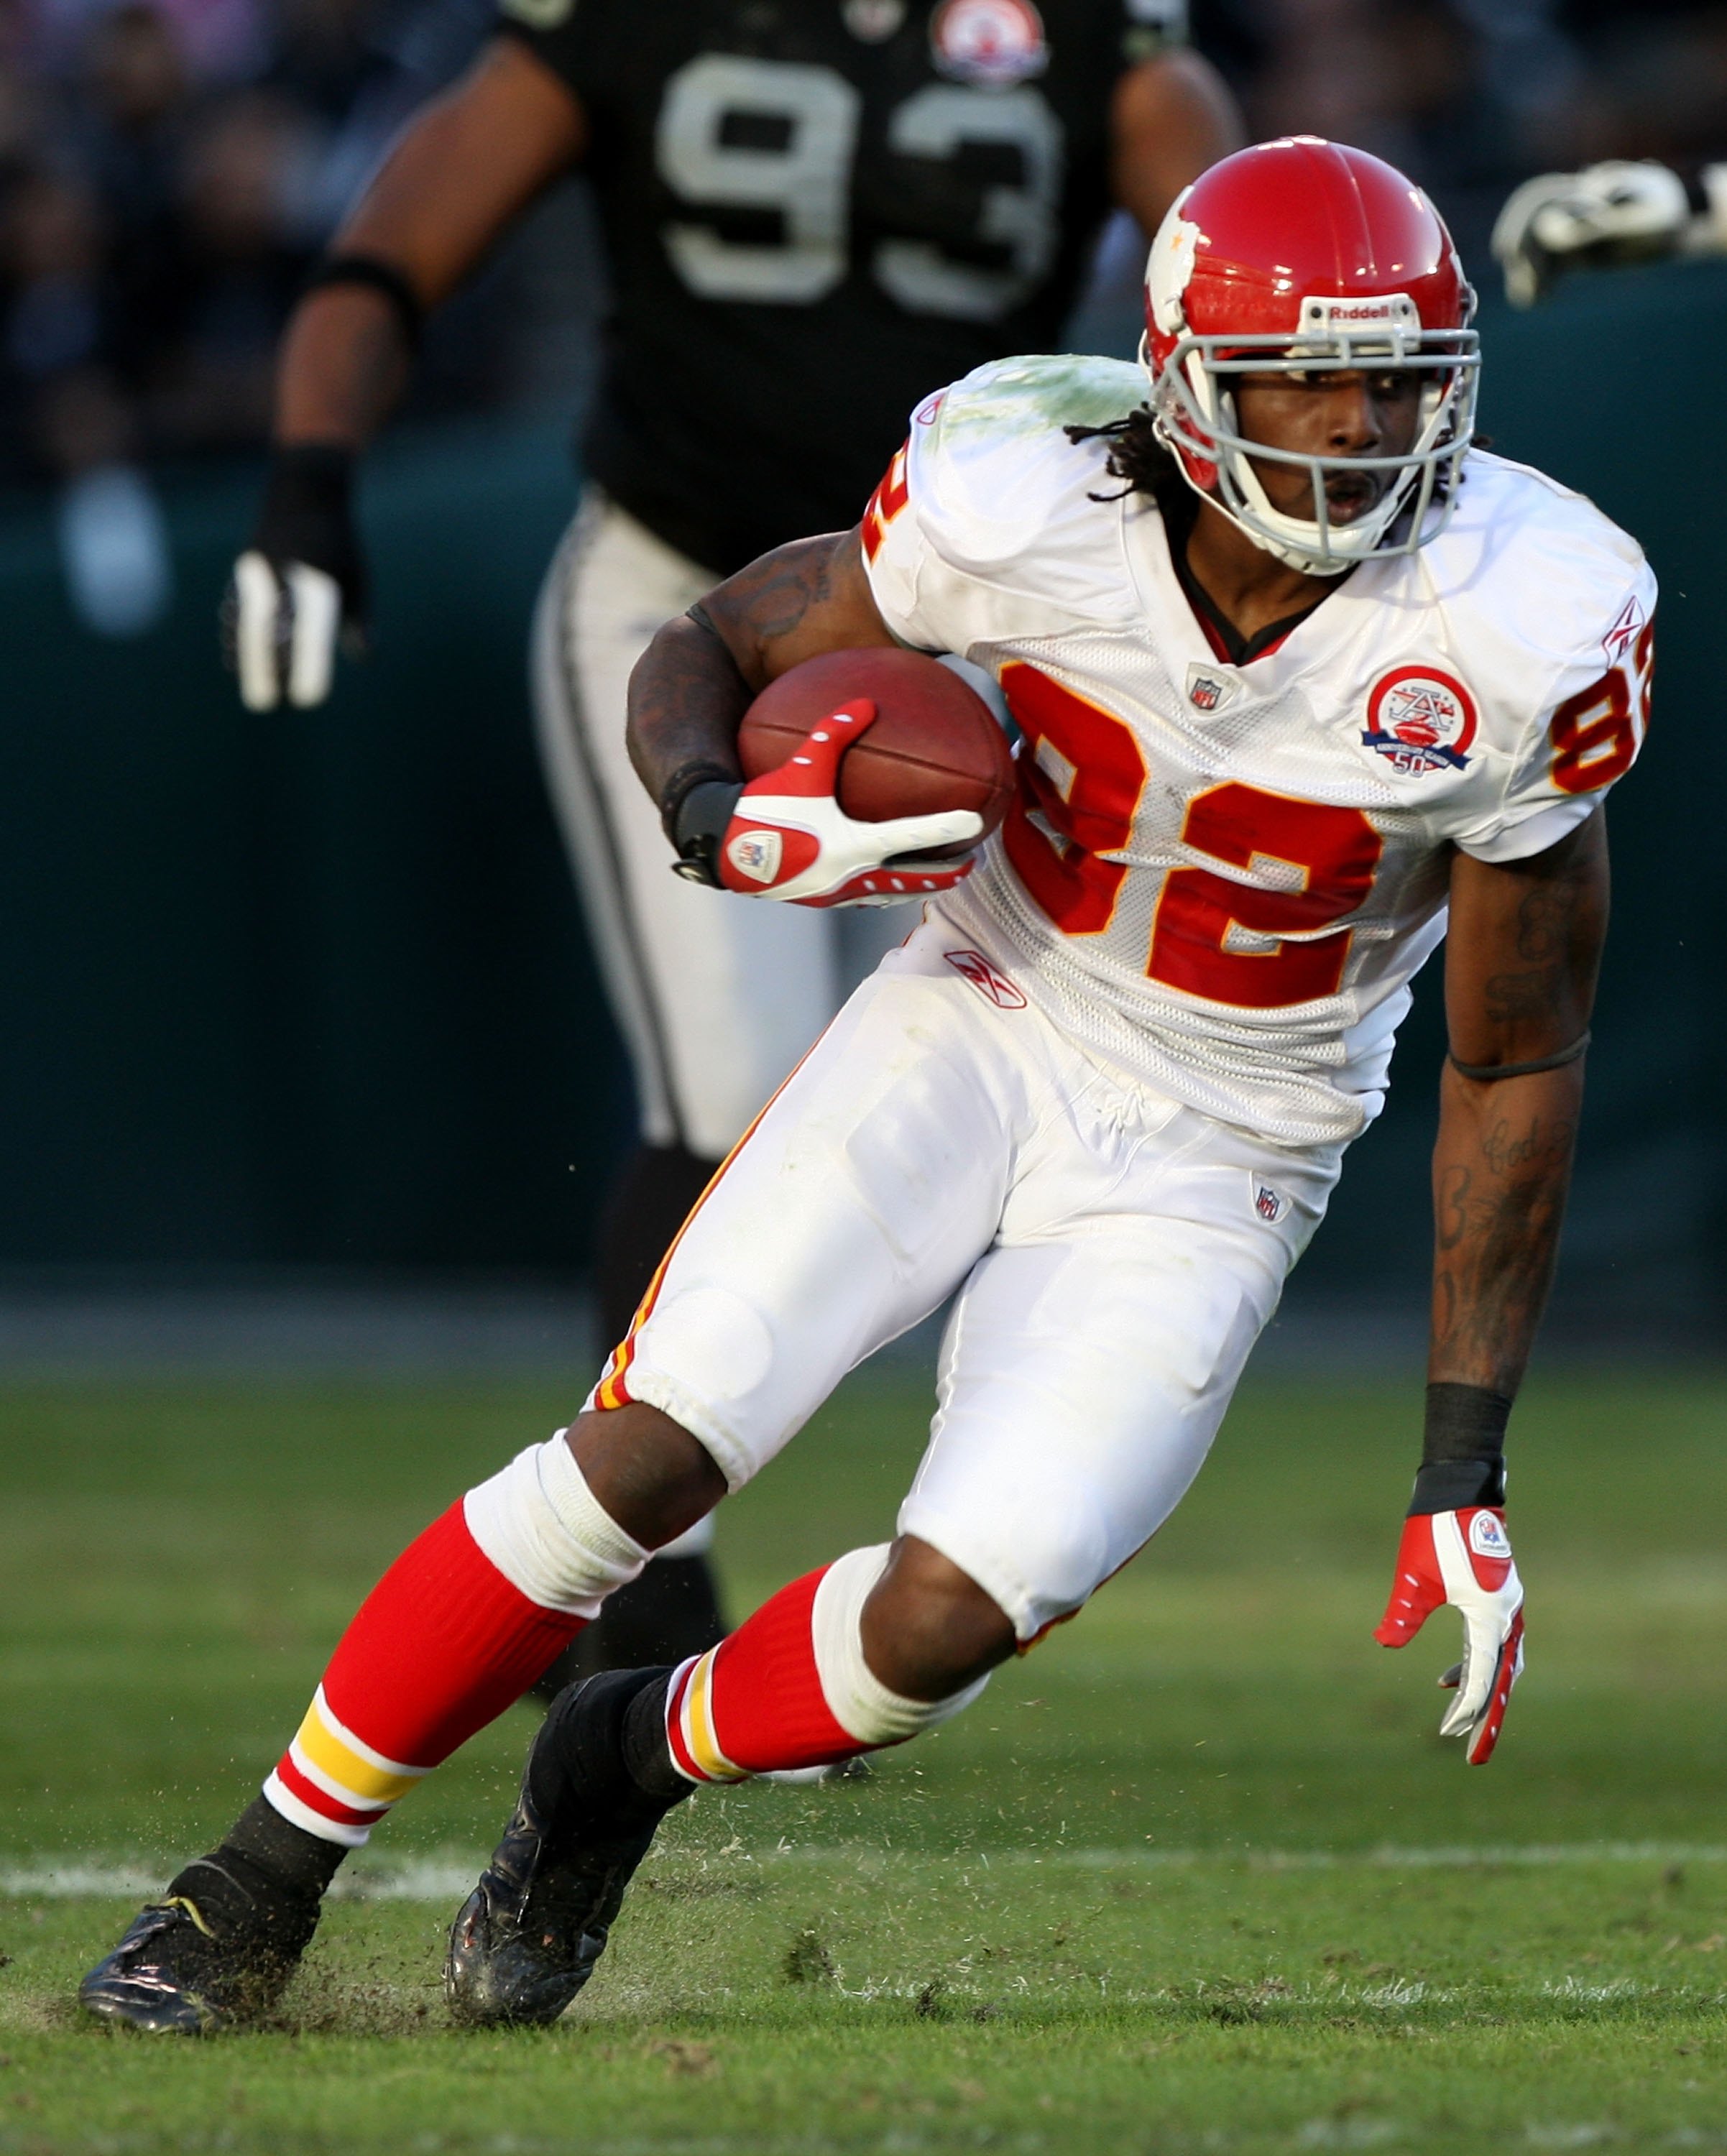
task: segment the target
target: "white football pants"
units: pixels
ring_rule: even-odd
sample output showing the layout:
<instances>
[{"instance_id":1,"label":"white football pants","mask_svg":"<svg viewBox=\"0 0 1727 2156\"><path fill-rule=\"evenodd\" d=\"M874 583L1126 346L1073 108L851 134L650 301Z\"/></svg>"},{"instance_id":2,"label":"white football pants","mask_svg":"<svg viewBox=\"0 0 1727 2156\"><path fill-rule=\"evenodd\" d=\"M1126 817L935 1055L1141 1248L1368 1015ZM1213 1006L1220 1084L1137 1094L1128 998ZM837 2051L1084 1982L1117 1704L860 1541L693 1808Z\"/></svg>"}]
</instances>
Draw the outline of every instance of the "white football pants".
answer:
<instances>
[{"instance_id":1,"label":"white football pants","mask_svg":"<svg viewBox=\"0 0 1727 2156\"><path fill-rule=\"evenodd\" d=\"M937 901L909 940L862 986L775 1099L688 1221L642 1320L614 1357L589 1404L650 1402L703 1443L735 1490L794 1436L848 1369L960 1290L943 1342L931 1440L897 1524L938 1548L987 1591L1026 1640L1079 1606L1158 1529L1199 1471L1252 1347L1324 1210L1339 1169L1342 1146L1283 1148L1124 1080L1056 1029L946 922Z\"/></svg>"},{"instance_id":2,"label":"white football pants","mask_svg":"<svg viewBox=\"0 0 1727 2156\"><path fill-rule=\"evenodd\" d=\"M630 766L624 738L629 674L657 629L697 601L719 578L667 547L592 487L553 560L538 600L530 670L542 761L599 965L634 1069L644 1139L655 1145L680 1143L700 1158L721 1159L837 1009L844 993L914 925L914 908L825 911L711 891L676 877L656 809Z\"/></svg>"}]
</instances>

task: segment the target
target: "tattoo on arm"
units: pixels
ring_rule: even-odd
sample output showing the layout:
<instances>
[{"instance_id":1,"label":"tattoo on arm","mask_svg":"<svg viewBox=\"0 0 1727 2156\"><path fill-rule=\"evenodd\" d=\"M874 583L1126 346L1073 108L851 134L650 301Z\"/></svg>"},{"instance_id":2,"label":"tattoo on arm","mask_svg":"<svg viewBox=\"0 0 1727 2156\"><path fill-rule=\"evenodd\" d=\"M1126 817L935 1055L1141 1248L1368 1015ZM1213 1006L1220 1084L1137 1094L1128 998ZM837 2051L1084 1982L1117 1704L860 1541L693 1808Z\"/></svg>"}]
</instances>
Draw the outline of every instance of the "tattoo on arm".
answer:
<instances>
[{"instance_id":1,"label":"tattoo on arm","mask_svg":"<svg viewBox=\"0 0 1727 2156\"><path fill-rule=\"evenodd\" d=\"M754 562L724 586L725 615L734 619L758 652L799 630L811 609L831 598L833 540L823 538L782 547Z\"/></svg>"},{"instance_id":2,"label":"tattoo on arm","mask_svg":"<svg viewBox=\"0 0 1727 2156\"><path fill-rule=\"evenodd\" d=\"M663 803L669 788L680 773L695 765L741 776L736 747L738 727L753 696L726 643L700 606L660 629L631 676L629 696L628 746L634 767L656 805Z\"/></svg>"},{"instance_id":3,"label":"tattoo on arm","mask_svg":"<svg viewBox=\"0 0 1727 2156\"><path fill-rule=\"evenodd\" d=\"M864 575L858 535L855 531L795 542L758 559L707 594L686 615L663 627L635 669L630 685L629 743L633 763L648 791L662 808L672 783L694 767L738 777L738 727L750 702L774 677L819 651L892 643Z\"/></svg>"},{"instance_id":4,"label":"tattoo on arm","mask_svg":"<svg viewBox=\"0 0 1727 2156\"><path fill-rule=\"evenodd\" d=\"M1430 1379L1478 1385L1513 1397L1523 1374L1554 1273L1582 1096L1581 1060L1488 1081L1467 1077L1458 1064L1495 1070L1556 1055L1586 1032L1606 915L1608 884L1605 826L1598 814L1539 857L1500 867L1458 858L1452 866L1453 909L1446 977L1453 1059L1442 1075L1440 1125L1433 1163L1435 1239Z\"/></svg>"},{"instance_id":5,"label":"tattoo on arm","mask_svg":"<svg viewBox=\"0 0 1727 2156\"><path fill-rule=\"evenodd\" d=\"M1596 817L1538 860L1498 869L1463 862L1462 911L1455 917L1447 976L1453 1052L1466 1064L1531 1060L1570 1045L1586 1029L1606 918L1607 884L1604 827Z\"/></svg>"},{"instance_id":6,"label":"tattoo on arm","mask_svg":"<svg viewBox=\"0 0 1727 2156\"><path fill-rule=\"evenodd\" d=\"M1550 1286L1570 1178L1582 1080L1570 1066L1530 1079L1508 1082L1528 1091L1528 1101L1512 1111L1457 1096L1468 1083L1448 1075L1435 1178L1435 1245L1431 1377L1515 1394Z\"/></svg>"}]
</instances>

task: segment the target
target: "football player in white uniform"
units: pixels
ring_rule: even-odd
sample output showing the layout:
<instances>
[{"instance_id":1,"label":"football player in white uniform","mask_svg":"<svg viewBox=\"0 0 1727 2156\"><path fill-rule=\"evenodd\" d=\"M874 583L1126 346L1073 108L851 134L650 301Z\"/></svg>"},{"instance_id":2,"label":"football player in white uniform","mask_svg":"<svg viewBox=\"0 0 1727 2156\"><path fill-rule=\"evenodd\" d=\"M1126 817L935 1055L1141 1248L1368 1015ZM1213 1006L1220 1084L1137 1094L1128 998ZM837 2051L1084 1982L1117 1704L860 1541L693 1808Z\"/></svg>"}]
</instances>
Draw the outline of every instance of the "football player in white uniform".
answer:
<instances>
[{"instance_id":1,"label":"football player in white uniform","mask_svg":"<svg viewBox=\"0 0 1727 2156\"><path fill-rule=\"evenodd\" d=\"M1461 1612L1465 1649L1444 1727L1487 1760L1521 1661L1522 1596L1503 1517L1503 1438L1551 1272L1570 1168L1607 891L1602 795L1635 758L1645 726L1654 586L1637 547L1585 501L1532 471L1474 449L1472 302L1446 229L1417 188L1364 153L1304 139L1264 145L1217 165L1177 203L1153 245L1145 377L1114 362L1044 358L994 363L926 403L858 528L779 550L661 630L632 681L632 752L687 870L818 906L862 896L903 834L852 822L808 788L839 757L817 729L803 767L740 783L738 723L763 684L816 652L900 644L964 655L997 679L1023 730L1020 796L1005 826L848 1004L710 1186L577 1422L476 1488L403 1555L355 1620L263 1801L284 1852L275 1869L229 1844L187 1870L85 1984L93 2010L177 2027L270 1992L310 1933L316 1904L283 1882L336 1862L418 1778L511 1697L521 1666L788 1443L849 1367L953 1294L933 1429L892 1543L854 1551L784 1589L716 1648L676 1667L607 1672L559 1695L531 1751L517 1813L452 1933L446 1983L457 2015L475 2024L550 2020L583 1983L660 1818L697 1784L840 1759L908 1738L962 1710L1002 1660L1071 1614L1157 1530L1198 1471L1252 1346L1323 1212L1347 1146L1378 1111L1411 977L1445 934L1451 1057L1442 1081L1428 1427L1380 1639L1401 1645L1442 1603ZM737 874L775 830L790 836L779 884Z\"/></svg>"},{"instance_id":2,"label":"football player in white uniform","mask_svg":"<svg viewBox=\"0 0 1727 2156\"><path fill-rule=\"evenodd\" d=\"M597 1219L593 1267L602 1337L617 1338L685 1214L743 1129L885 946L867 917L715 904L668 875L652 803L636 788L623 743L628 675L660 621L779 542L851 522L918 397L987 359L1056 343L1112 203L1152 234L1179 189L1241 140L1231 98L1185 41L1185 0L870 0L860 6L696 6L689 0L501 0L497 29L466 78L414 117L354 207L285 334L270 480L252 542L236 563L229 619L242 696L253 710L320 705L330 691L340 642L363 640L368 577L352 501L362 451L403 385L424 316L480 265L528 203L573 167L583 172L603 237L609 297L598 392L584 430L585 499L547 574L536 619L530 667L540 752L601 974L634 1070L641 1132ZM702 1521L620 1594L558 1667L563 1676L707 1648L724 1633Z\"/></svg>"}]
</instances>

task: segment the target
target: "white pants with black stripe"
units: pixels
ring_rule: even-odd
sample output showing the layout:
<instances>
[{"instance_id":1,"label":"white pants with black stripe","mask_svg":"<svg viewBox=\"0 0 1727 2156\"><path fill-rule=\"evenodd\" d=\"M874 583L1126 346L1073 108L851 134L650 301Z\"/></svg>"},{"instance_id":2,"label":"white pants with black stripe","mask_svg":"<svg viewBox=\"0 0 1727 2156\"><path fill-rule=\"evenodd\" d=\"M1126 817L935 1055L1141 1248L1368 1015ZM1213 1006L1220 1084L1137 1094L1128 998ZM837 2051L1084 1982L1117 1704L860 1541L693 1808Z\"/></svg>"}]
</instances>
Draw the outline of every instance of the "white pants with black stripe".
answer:
<instances>
[{"instance_id":1,"label":"white pants with black stripe","mask_svg":"<svg viewBox=\"0 0 1727 2156\"><path fill-rule=\"evenodd\" d=\"M644 1140L654 1145L681 1144L700 1158L722 1158L837 1009L846 992L913 927L916 909L827 912L715 892L676 877L655 808L630 764L624 736L628 676L656 629L696 603L719 578L671 548L592 488L553 562L538 601L531 671L541 755L594 948L635 1072Z\"/></svg>"}]
</instances>

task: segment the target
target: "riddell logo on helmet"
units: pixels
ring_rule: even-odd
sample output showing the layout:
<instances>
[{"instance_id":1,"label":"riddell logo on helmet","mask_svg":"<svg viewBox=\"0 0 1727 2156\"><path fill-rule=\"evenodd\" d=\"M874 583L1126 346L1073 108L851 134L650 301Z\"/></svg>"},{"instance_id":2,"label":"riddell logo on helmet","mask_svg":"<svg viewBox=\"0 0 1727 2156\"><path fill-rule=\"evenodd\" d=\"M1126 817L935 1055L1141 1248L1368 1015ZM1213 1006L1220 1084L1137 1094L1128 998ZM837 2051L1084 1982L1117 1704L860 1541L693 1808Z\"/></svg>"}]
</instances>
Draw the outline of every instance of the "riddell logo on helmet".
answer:
<instances>
[{"instance_id":1,"label":"riddell logo on helmet","mask_svg":"<svg viewBox=\"0 0 1727 2156\"><path fill-rule=\"evenodd\" d=\"M1406 341L1419 339L1422 328L1418 309L1408 295L1400 293L1359 298L1308 296L1302 301L1296 353L1313 342L1333 344L1342 339L1357 340L1379 331L1370 348L1401 357Z\"/></svg>"},{"instance_id":2,"label":"riddell logo on helmet","mask_svg":"<svg viewBox=\"0 0 1727 2156\"><path fill-rule=\"evenodd\" d=\"M1360 299L1308 297L1302 304L1302 326L1338 325L1395 323L1419 330L1419 315L1412 300L1405 294L1396 294Z\"/></svg>"}]
</instances>

